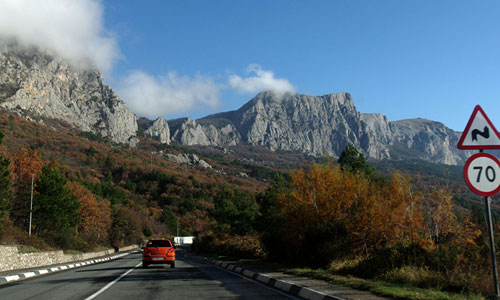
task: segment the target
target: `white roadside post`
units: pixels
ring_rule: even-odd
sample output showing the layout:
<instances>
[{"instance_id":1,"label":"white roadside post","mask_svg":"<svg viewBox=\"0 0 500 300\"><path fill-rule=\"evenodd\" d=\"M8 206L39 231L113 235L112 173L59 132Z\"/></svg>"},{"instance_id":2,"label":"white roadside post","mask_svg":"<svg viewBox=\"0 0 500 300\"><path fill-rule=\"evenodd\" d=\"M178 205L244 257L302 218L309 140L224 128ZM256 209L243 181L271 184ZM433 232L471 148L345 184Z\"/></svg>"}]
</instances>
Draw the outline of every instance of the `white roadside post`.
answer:
<instances>
[{"instance_id":1,"label":"white roadside post","mask_svg":"<svg viewBox=\"0 0 500 300\"><path fill-rule=\"evenodd\" d=\"M495 298L500 300L500 293L498 280L496 259L494 238L490 204L491 200L491 196L500 192L500 162L496 157L491 154L482 152L486 149L500 149L500 135L480 106L477 104L457 145L458 149L466 150L475 149L481 151L473 155L468 159L464 167L464 174L465 182L472 191L477 194L485 197L485 206L490 242L490 249L492 260L494 287L495 285Z\"/></svg>"},{"instance_id":2,"label":"white roadside post","mask_svg":"<svg viewBox=\"0 0 500 300\"><path fill-rule=\"evenodd\" d=\"M29 224L29 238L31 237L31 233L32 215L33 197L34 180L34 176L32 173L31 189L30 206Z\"/></svg>"}]
</instances>

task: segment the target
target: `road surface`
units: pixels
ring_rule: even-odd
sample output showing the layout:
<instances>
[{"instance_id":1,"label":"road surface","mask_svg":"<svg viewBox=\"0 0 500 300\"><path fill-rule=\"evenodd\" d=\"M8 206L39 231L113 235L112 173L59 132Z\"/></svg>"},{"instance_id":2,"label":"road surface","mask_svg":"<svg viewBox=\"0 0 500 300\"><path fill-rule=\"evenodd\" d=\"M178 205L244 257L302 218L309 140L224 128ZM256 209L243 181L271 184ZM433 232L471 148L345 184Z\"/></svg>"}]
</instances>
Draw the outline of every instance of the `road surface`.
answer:
<instances>
[{"instance_id":1,"label":"road surface","mask_svg":"<svg viewBox=\"0 0 500 300\"><path fill-rule=\"evenodd\" d=\"M114 299L118 300L135 299L291 299L288 296L281 294L262 285L221 269L213 265L199 262L183 256L182 250L177 253L176 269L172 269L167 265L153 265L146 268L141 268L141 253L135 253L113 261L78 268L20 281L5 285L0 288L0 299L7 299L11 300L22 299L50 300L57 299L98 299Z\"/></svg>"}]
</instances>

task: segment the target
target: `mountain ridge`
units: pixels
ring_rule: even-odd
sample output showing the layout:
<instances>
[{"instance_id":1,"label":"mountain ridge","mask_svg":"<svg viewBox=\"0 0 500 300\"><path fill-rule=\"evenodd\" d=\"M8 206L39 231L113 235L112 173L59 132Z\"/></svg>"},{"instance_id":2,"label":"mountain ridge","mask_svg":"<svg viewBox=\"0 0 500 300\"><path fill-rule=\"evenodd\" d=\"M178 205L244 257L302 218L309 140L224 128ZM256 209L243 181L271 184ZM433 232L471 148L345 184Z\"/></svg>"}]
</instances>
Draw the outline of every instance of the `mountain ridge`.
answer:
<instances>
[{"instance_id":1,"label":"mountain ridge","mask_svg":"<svg viewBox=\"0 0 500 300\"><path fill-rule=\"evenodd\" d=\"M263 146L273 151L297 151L316 156L338 156L348 143L355 145L371 160L418 158L433 162L455 165L464 163L471 151L460 151L455 147L461 133L449 129L442 123L418 118L389 122L384 114L374 113L365 114L357 111L352 95L348 93L334 93L321 96L313 96L298 94L277 94L271 91L262 91L236 110L209 115L196 120L189 117L171 120L160 117L153 121L137 117L109 86L104 84L101 73L97 70L83 70L73 67L61 59L34 48L21 48L15 45L1 44L0 50L0 106L26 118L43 122L44 118L60 119L79 129L110 138L113 142L137 145L139 133L165 144L176 143L187 146L196 145L219 147L229 147L241 144Z\"/></svg>"},{"instance_id":2,"label":"mountain ridge","mask_svg":"<svg viewBox=\"0 0 500 300\"><path fill-rule=\"evenodd\" d=\"M450 129L440 122L419 118L393 121L389 122L385 115L378 113L362 113L357 111L352 96L348 93L336 93L319 96L312 96L296 94L279 99L270 91L260 93L237 110L214 114L193 121L202 127L211 126L231 126L238 131L243 141L248 144L266 146L272 150L299 151L318 156L325 154L338 156L348 143L352 143L366 154L369 159L418 158L433 162L455 165L464 163L471 151L461 151L455 148L461 133Z\"/></svg>"}]
</instances>

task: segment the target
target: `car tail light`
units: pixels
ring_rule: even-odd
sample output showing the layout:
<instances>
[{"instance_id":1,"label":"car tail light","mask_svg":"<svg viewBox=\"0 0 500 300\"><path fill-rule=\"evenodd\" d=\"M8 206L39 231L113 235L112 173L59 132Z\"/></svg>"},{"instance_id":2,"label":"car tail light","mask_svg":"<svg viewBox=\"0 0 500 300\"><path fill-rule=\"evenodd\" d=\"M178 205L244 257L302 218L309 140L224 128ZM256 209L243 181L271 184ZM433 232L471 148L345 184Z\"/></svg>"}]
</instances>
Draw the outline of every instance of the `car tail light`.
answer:
<instances>
[{"instance_id":1,"label":"car tail light","mask_svg":"<svg viewBox=\"0 0 500 300\"><path fill-rule=\"evenodd\" d=\"M168 253L170 253L174 252L174 248L172 246L170 249L169 247Z\"/></svg>"}]
</instances>

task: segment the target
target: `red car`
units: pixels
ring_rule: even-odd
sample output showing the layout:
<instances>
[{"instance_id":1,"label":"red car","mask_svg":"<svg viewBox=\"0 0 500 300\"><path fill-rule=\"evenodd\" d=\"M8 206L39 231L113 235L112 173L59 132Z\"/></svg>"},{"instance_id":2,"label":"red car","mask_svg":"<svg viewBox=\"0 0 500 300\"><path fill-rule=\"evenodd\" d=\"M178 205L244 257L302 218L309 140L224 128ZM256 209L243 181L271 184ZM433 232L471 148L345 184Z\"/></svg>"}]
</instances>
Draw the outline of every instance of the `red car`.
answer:
<instances>
[{"instance_id":1,"label":"red car","mask_svg":"<svg viewBox=\"0 0 500 300\"><path fill-rule=\"evenodd\" d=\"M175 268L175 249L173 245L170 240L166 239L150 239L147 243L143 250L142 257L142 266L146 267L150 264L170 264L170 268Z\"/></svg>"}]
</instances>

